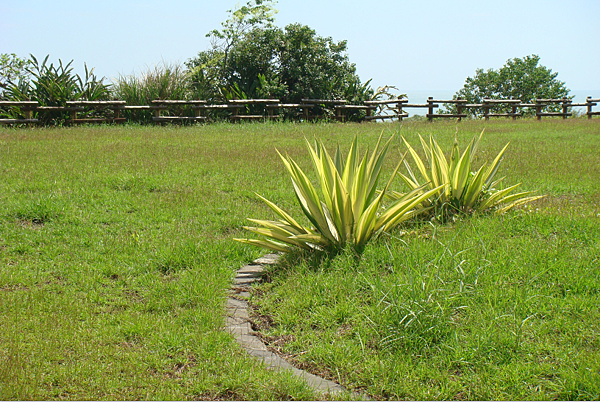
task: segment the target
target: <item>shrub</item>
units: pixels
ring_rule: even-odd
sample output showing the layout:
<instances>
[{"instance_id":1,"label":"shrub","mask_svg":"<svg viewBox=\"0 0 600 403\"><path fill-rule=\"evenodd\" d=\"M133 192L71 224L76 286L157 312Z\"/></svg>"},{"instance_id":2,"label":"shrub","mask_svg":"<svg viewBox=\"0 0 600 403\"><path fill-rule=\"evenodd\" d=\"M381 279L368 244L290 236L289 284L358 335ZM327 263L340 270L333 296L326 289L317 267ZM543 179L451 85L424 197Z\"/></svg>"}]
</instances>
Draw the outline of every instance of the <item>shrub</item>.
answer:
<instances>
[{"instance_id":1,"label":"shrub","mask_svg":"<svg viewBox=\"0 0 600 403\"><path fill-rule=\"evenodd\" d=\"M403 138L408 150L422 177L422 181L419 181L408 163L404 161L409 175L399 174L402 179L409 187L412 192L418 188L439 189L424 201L425 207L432 207L438 217L445 219L457 213L469 214L489 210L501 213L522 204L538 199L543 196L529 196L530 192L512 193L520 184L498 189L504 178L494 179L509 143L504 147L488 167L486 162L476 171L472 171L472 161L484 131L478 137L473 139L461 155L456 137L454 143L449 162L437 142L431 136L428 143L419 135L426 159L430 165L428 169L413 147ZM396 192L390 192L390 198L395 199L403 198L404 194Z\"/></svg>"},{"instance_id":2,"label":"shrub","mask_svg":"<svg viewBox=\"0 0 600 403\"><path fill-rule=\"evenodd\" d=\"M49 55L45 57L41 64L32 54L25 68L26 74L21 74L16 81L9 81L4 94L5 98L12 101L37 101L40 106L66 106L66 101L83 100L93 101L98 100L107 100L110 96L109 87L103 83L104 78L98 79L94 74L92 69L88 70L85 64L85 76L81 77L73 72L72 61L65 65L59 58L59 65L48 64ZM60 111L47 111L37 117L44 124L62 124L68 117L68 112ZM11 117L18 118L23 116L17 109Z\"/></svg>"},{"instance_id":3,"label":"shrub","mask_svg":"<svg viewBox=\"0 0 600 403\"><path fill-rule=\"evenodd\" d=\"M300 224L287 213L270 201L257 194L281 219L276 221L250 219L261 227L243 227L248 230L267 238L265 239L235 239L238 241L278 251L288 252L298 248L313 251L339 252L349 246L360 254L369 240L422 212L421 202L440 190L436 188L424 191L424 187L419 187L395 200L384 212L380 213L383 199L401 163L399 163L384 189L380 192L376 189L386 154L393 137L382 146L380 138L371 156L367 159L367 153L360 159L356 136L345 161L343 160L338 146L333 158L329 155L322 142L316 140L314 148L306 141L313 164L320 183L321 196L317 191L301 168L289 157L280 155L286 168L290 174L297 198L304 213L313 226L309 228Z\"/></svg>"},{"instance_id":4,"label":"shrub","mask_svg":"<svg viewBox=\"0 0 600 403\"><path fill-rule=\"evenodd\" d=\"M184 68L178 64L170 64L163 62L160 64L156 65L140 75L121 76L113 82L113 94L118 99L124 100L129 105L151 105L153 100L161 99L164 100L182 100L195 98L190 91L190 84L189 77ZM153 114L151 110L133 112L129 111L124 111L123 116L131 120L142 122L151 122ZM191 112L180 108L171 108L176 113Z\"/></svg>"}]
</instances>

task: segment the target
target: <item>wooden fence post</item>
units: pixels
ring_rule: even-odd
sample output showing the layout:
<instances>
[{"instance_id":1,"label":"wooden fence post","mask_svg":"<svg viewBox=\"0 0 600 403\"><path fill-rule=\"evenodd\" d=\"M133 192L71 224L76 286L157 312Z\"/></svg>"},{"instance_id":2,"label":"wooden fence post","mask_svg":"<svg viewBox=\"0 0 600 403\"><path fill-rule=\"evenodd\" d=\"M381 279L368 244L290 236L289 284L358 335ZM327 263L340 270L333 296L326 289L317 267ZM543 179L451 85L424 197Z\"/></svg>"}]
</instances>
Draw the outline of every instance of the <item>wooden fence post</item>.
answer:
<instances>
[{"instance_id":1,"label":"wooden fence post","mask_svg":"<svg viewBox=\"0 0 600 403\"><path fill-rule=\"evenodd\" d=\"M460 102L458 103L457 104L457 113L458 115L462 114L463 105L464 104ZM458 117L457 120L457 122L459 122L461 121L461 117ZM462 98L457 98L457 100L460 100Z\"/></svg>"},{"instance_id":2,"label":"wooden fence post","mask_svg":"<svg viewBox=\"0 0 600 403\"><path fill-rule=\"evenodd\" d=\"M345 114L343 113L342 108L335 108L335 117L337 121L343 122L345 119Z\"/></svg>"},{"instance_id":3,"label":"wooden fence post","mask_svg":"<svg viewBox=\"0 0 600 403\"><path fill-rule=\"evenodd\" d=\"M570 102L572 102L569 99L565 98L563 98L562 103L562 114L563 112L562 118L565 119L567 118L568 108Z\"/></svg>"},{"instance_id":4,"label":"wooden fence post","mask_svg":"<svg viewBox=\"0 0 600 403\"><path fill-rule=\"evenodd\" d=\"M433 97L428 97L427 103L428 103L428 119L431 123L433 120Z\"/></svg>"},{"instance_id":5,"label":"wooden fence post","mask_svg":"<svg viewBox=\"0 0 600 403\"><path fill-rule=\"evenodd\" d=\"M490 106L489 98L484 98L482 103L483 103L484 114L484 118L485 120L489 120Z\"/></svg>"},{"instance_id":6,"label":"wooden fence post","mask_svg":"<svg viewBox=\"0 0 600 403\"><path fill-rule=\"evenodd\" d=\"M590 96L589 95L586 99L587 113L587 118L590 119L592 118L592 100L591 102L592 97Z\"/></svg>"},{"instance_id":7,"label":"wooden fence post","mask_svg":"<svg viewBox=\"0 0 600 403\"><path fill-rule=\"evenodd\" d=\"M541 103L539 99L537 99L535 100L536 116L537 120L541 121Z\"/></svg>"},{"instance_id":8,"label":"wooden fence post","mask_svg":"<svg viewBox=\"0 0 600 403\"><path fill-rule=\"evenodd\" d=\"M512 115L513 113L512 119L515 120L516 120L516 118L517 108L516 103L512 103Z\"/></svg>"},{"instance_id":9,"label":"wooden fence post","mask_svg":"<svg viewBox=\"0 0 600 403\"><path fill-rule=\"evenodd\" d=\"M403 106L401 102L399 102L398 104L397 102L397 107L398 111L397 112L398 120L401 121L402 121L403 117L403 110L402 108Z\"/></svg>"}]
</instances>

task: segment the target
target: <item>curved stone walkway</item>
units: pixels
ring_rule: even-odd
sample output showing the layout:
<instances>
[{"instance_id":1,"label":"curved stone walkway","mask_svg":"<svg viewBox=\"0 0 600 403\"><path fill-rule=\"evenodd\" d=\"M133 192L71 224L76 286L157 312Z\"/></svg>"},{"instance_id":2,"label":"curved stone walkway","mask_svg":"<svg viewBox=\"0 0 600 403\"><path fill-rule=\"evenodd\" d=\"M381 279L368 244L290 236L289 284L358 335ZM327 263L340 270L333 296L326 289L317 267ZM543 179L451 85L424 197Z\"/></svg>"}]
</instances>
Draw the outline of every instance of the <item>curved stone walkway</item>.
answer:
<instances>
[{"instance_id":1,"label":"curved stone walkway","mask_svg":"<svg viewBox=\"0 0 600 403\"><path fill-rule=\"evenodd\" d=\"M246 300L250 295L250 289L253 283L260 280L263 270L263 266L276 263L280 255L270 254L256 260L252 264L244 266L237 271L226 306L227 311L226 328L234 336L239 344L251 355L261 360L270 368L281 370L290 370L297 376L301 377L312 387L318 391L326 393L338 393L345 390L338 384L294 367L278 355L270 351L260 338L255 335L252 329Z\"/></svg>"}]
</instances>

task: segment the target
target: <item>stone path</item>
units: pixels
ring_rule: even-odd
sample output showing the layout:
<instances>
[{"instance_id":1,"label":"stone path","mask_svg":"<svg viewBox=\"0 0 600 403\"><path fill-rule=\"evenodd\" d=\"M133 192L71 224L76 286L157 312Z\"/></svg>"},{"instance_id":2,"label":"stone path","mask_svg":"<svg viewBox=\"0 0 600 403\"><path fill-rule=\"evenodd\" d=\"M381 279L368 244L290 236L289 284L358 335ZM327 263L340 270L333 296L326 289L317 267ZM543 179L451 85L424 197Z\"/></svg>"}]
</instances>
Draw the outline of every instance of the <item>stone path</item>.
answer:
<instances>
[{"instance_id":1,"label":"stone path","mask_svg":"<svg viewBox=\"0 0 600 403\"><path fill-rule=\"evenodd\" d=\"M251 326L248 310L248 305L245 299L250 296L250 288L253 283L260 280L263 270L263 266L276 263L279 255L270 254L256 260L252 264L244 266L237 271L226 307L227 311L226 327L229 332L234 335L238 343L251 355L261 360L270 368L281 370L290 370L297 376L302 377L312 388L325 393L338 393L345 390L338 384L296 368L276 354L268 350L266 346L259 337L255 336Z\"/></svg>"}]
</instances>

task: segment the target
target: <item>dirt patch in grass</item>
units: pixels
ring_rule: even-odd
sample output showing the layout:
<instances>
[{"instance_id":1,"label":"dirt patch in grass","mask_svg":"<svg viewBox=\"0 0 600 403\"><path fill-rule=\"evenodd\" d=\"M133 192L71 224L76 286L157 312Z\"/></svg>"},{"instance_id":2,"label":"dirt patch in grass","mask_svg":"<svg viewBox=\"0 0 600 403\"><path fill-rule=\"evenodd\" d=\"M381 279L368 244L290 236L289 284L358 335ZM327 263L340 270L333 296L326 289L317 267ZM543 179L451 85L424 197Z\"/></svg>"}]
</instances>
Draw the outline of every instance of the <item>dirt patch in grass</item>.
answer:
<instances>
[{"instance_id":1,"label":"dirt patch in grass","mask_svg":"<svg viewBox=\"0 0 600 403\"><path fill-rule=\"evenodd\" d=\"M24 219L20 219L18 222L21 227L33 230L40 230L45 227L45 223L43 220L37 219L28 220Z\"/></svg>"},{"instance_id":2,"label":"dirt patch in grass","mask_svg":"<svg viewBox=\"0 0 600 403\"><path fill-rule=\"evenodd\" d=\"M30 288L24 285L20 284L8 284L0 287L0 291L8 292L23 291L28 291L31 289Z\"/></svg>"}]
</instances>

